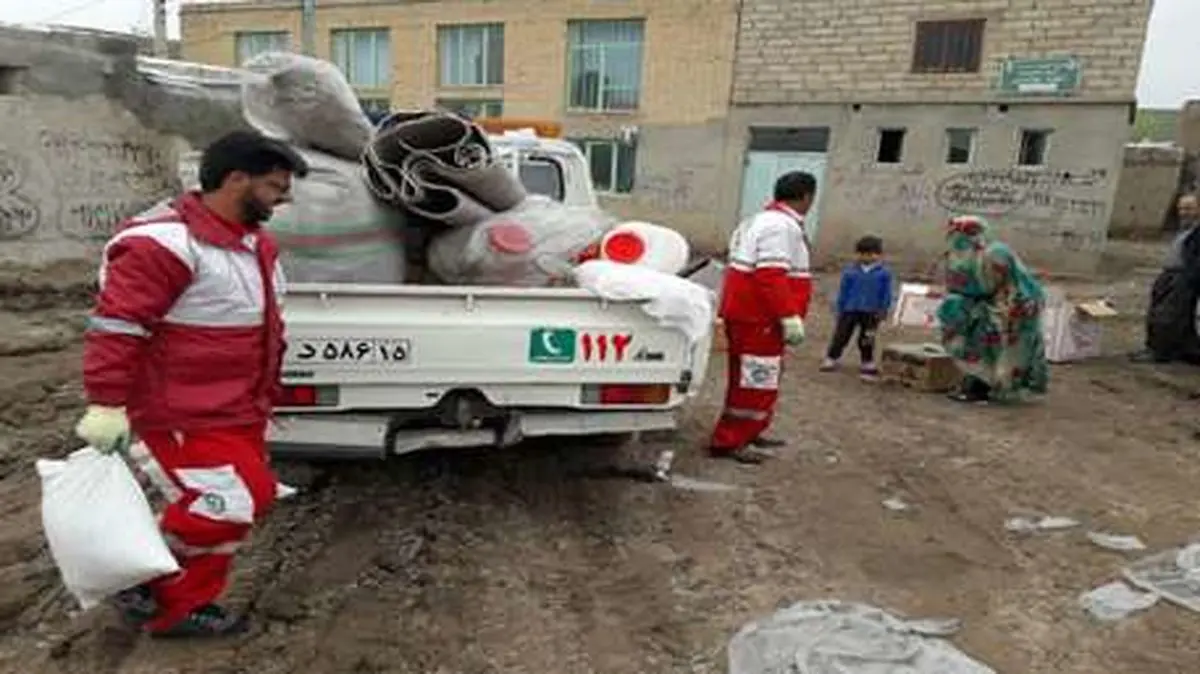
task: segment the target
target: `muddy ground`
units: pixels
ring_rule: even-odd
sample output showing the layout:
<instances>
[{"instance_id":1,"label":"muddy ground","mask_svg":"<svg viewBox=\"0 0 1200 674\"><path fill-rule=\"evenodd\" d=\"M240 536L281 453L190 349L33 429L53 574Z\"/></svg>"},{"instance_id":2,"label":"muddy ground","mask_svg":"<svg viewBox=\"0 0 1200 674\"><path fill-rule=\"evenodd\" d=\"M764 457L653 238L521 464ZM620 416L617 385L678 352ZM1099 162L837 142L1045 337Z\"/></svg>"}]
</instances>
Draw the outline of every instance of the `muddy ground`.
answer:
<instances>
[{"instance_id":1,"label":"muddy ground","mask_svg":"<svg viewBox=\"0 0 1200 674\"><path fill-rule=\"evenodd\" d=\"M1004 531L1005 518L1030 512L1070 515L1102 529L1139 535L1154 548L1179 544L1200 531L1197 396L1200 373L1129 365L1121 355L1139 340L1141 307L1158 246L1125 246L1106 264L1107 277L1070 283L1075 291L1109 293L1123 313L1106 333L1108 358L1054 369L1053 393L1045 403L1010 409L955 407L944 398L860 383L852 374L818 375L814 367L830 326L819 311L812 342L791 359L776 431L794 443L769 470L708 461L700 451L718 407L723 361L713 359L707 393L685 413L676 439L618 450L553 443L516 450L426 454L382 464L284 466L284 476L306 488L301 496L280 506L241 560L230 602L256 617L255 632L237 641L196 645L151 642L127 632L103 609L78 617L60 585L40 534L34 457L65 454L80 403L77 338L87 297L80 268L0 275L0 623L0 671L27 674L46 672L326 672L603 674L724 672L726 641L740 625L791 601L828 597L862 601L911 615L960 617L966 625L955 641L963 650L1007 674L1149 674L1194 673L1200 660L1200 617L1165 603L1112 626L1093 624L1077 607L1078 594L1116 577L1124 558L1088 544L1081 530L1023 538ZM603 466L649 459L666 441L677 448L679 472L743 488L730 493L705 493L597 476ZM912 505L909 512L891 512L880 503L894 496Z\"/></svg>"}]
</instances>

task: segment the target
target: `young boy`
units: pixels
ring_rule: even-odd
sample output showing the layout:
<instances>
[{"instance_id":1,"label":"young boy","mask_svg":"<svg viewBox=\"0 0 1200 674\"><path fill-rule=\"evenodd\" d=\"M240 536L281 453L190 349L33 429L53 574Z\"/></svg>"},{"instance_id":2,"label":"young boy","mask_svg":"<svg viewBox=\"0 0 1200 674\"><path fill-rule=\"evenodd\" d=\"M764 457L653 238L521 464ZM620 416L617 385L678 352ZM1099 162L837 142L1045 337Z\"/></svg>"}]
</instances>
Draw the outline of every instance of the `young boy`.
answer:
<instances>
[{"instance_id":1,"label":"young boy","mask_svg":"<svg viewBox=\"0 0 1200 674\"><path fill-rule=\"evenodd\" d=\"M842 274L836 305L837 321L833 336L820 370L828 372L837 369L839 360L856 330L858 334L857 345L860 353L861 363L860 372L863 379L872 380L879 374L874 359L876 331L891 307L893 293L891 272L881 261L883 250L883 242L878 236L865 236L856 243L856 262L845 267Z\"/></svg>"}]
</instances>

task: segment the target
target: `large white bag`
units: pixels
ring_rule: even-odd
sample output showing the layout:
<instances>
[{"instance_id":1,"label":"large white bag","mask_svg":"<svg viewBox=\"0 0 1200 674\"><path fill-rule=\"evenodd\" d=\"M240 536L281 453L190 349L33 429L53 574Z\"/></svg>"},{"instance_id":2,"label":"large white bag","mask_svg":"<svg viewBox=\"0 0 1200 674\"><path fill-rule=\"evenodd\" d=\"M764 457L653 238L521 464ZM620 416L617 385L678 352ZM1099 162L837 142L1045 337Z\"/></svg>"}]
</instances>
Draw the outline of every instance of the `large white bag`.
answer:
<instances>
[{"instance_id":1,"label":"large white bag","mask_svg":"<svg viewBox=\"0 0 1200 674\"><path fill-rule=\"evenodd\" d=\"M148 502L134 475L120 456L101 454L89 446L70 454L65 460L38 460L35 465L42 481L42 521L51 554L69 591L85 611L117 592L179 570L178 563L166 546Z\"/></svg>"}]
</instances>

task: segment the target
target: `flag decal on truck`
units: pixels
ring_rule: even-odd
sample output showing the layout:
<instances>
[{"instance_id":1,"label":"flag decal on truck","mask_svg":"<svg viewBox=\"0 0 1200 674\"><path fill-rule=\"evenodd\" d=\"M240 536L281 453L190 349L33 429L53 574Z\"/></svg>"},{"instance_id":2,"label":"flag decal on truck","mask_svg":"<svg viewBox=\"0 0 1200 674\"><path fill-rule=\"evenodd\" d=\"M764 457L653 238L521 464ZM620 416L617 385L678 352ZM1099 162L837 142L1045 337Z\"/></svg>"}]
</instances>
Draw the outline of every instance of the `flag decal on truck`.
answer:
<instances>
[{"instance_id":1,"label":"flag decal on truck","mask_svg":"<svg viewBox=\"0 0 1200 674\"><path fill-rule=\"evenodd\" d=\"M543 328L531 329L529 340L528 359L530 363L546 363L567 364L575 362L577 337L575 330L562 328Z\"/></svg>"}]
</instances>

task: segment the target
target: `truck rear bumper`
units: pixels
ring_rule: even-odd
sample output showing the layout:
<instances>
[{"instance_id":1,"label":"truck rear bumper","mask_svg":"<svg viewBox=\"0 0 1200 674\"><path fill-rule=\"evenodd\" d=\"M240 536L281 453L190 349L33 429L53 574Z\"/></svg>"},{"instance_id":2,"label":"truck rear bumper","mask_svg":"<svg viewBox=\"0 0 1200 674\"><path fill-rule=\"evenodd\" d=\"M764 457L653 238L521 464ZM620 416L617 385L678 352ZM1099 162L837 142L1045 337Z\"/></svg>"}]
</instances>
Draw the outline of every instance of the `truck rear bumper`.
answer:
<instances>
[{"instance_id":1,"label":"truck rear bumper","mask_svg":"<svg viewBox=\"0 0 1200 674\"><path fill-rule=\"evenodd\" d=\"M303 459L344 459L381 458L429 449L499 446L509 446L527 438L554 436L578 436L646 431L672 430L676 428L674 414L669 410L652 411L574 412L537 412L514 414L504 430L478 429L459 430L451 429L403 430L389 433L389 417L385 415L279 415L267 435L272 455Z\"/></svg>"}]
</instances>

